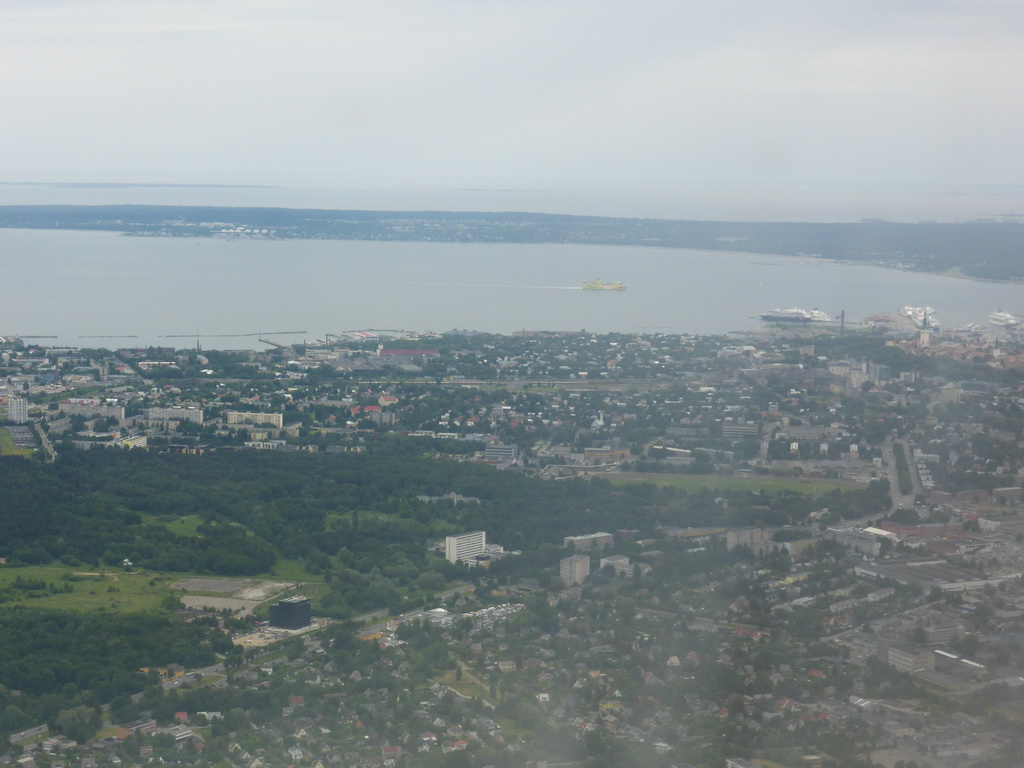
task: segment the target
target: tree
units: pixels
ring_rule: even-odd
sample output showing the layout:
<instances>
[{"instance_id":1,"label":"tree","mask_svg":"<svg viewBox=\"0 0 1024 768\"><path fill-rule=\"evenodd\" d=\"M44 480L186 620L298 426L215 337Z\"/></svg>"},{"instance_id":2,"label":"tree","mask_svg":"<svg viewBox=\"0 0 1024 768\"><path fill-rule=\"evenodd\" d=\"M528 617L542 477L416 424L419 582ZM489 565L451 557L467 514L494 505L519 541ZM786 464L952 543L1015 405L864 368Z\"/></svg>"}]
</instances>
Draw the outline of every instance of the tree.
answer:
<instances>
[{"instance_id":1,"label":"tree","mask_svg":"<svg viewBox=\"0 0 1024 768\"><path fill-rule=\"evenodd\" d=\"M81 705L72 708L59 711L50 726L55 732L63 734L82 744L92 738L101 725L101 716L98 708Z\"/></svg>"}]
</instances>

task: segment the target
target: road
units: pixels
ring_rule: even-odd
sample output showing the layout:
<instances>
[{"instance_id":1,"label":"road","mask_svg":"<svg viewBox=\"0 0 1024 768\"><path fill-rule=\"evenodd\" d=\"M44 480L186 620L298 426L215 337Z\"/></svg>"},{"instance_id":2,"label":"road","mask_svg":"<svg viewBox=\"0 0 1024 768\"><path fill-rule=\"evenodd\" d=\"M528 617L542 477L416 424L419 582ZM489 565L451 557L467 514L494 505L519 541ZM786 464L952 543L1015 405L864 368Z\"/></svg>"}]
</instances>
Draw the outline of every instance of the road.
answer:
<instances>
[{"instance_id":1,"label":"road","mask_svg":"<svg viewBox=\"0 0 1024 768\"><path fill-rule=\"evenodd\" d=\"M32 738L48 731L48 726L44 724L10 735L9 740L12 744L24 740Z\"/></svg>"},{"instance_id":2,"label":"road","mask_svg":"<svg viewBox=\"0 0 1024 768\"><path fill-rule=\"evenodd\" d=\"M47 457L48 461L53 462L57 459L57 454L42 427L41 420L37 420L32 423L36 433L40 439L42 447Z\"/></svg>"},{"instance_id":3,"label":"road","mask_svg":"<svg viewBox=\"0 0 1024 768\"><path fill-rule=\"evenodd\" d=\"M883 458L886 463L893 509L913 509L916 494L924 492L916 469L916 465L913 461L912 453L906 440L902 439L894 442L890 439L883 444ZM901 494L895 456L896 449L902 451L907 460L909 472L913 487L910 494Z\"/></svg>"},{"instance_id":4,"label":"road","mask_svg":"<svg viewBox=\"0 0 1024 768\"><path fill-rule=\"evenodd\" d=\"M924 488L920 478L913 450L908 441L904 439L896 442L902 445L907 462L909 474L912 484L912 493L915 498L919 495L924 496Z\"/></svg>"}]
</instances>

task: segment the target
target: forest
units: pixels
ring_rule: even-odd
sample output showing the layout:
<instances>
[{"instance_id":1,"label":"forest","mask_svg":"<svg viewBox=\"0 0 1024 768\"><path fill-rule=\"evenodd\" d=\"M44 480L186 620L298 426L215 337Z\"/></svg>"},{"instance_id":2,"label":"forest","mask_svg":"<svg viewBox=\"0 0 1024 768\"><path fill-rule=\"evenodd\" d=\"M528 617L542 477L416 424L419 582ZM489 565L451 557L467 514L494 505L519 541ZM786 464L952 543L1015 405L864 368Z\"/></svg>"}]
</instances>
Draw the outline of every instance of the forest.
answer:
<instances>
[{"instance_id":1,"label":"forest","mask_svg":"<svg viewBox=\"0 0 1024 768\"><path fill-rule=\"evenodd\" d=\"M485 529L489 541L526 554L501 565L501 570L527 566L538 551L560 552L563 537L598 531L636 530L640 537L655 537L657 527L772 525L801 524L815 508L827 506L838 517L852 517L883 509L888 499L884 482L819 499L793 492L682 490L643 483L617 486L599 478L551 482L424 452L425 441L389 436L376 442L365 454L310 454L226 451L197 456L127 451L68 451L52 466L18 458L0 458L0 524L5 532L0 551L9 565L60 562L68 566L117 567L127 562L148 570L236 576L273 575L281 561L294 562L331 586L323 607L338 617L379 606L401 607L403 596L421 597L454 576L468 576L465 567L452 565L426 547L428 543L465 530ZM418 496L440 497L453 491L480 501L455 505L449 501L423 501ZM169 526L185 517L194 521L191 530Z\"/></svg>"},{"instance_id":2,"label":"forest","mask_svg":"<svg viewBox=\"0 0 1024 768\"><path fill-rule=\"evenodd\" d=\"M523 553L495 561L486 573L499 584L522 575L549 581L561 556L563 536L625 529L653 538L658 526L800 525L825 505L834 516L858 516L888 505L885 483L817 498L794 492L699 490L690 492L643 483L616 485L599 478L551 482L427 452L429 441L384 437L363 454L312 454L224 451L195 456L136 451L66 451L54 465L15 457L0 458L0 525L5 532L0 548L4 569L57 562L65 565L206 574L273 576L284 560L301 567L309 580L323 580L315 605L316 614L345 620L381 606L398 613L424 605L454 577L476 581L483 570L449 563L426 545L450 533L484 528L490 541ZM129 697L155 687L139 668L179 663L192 668L214 662L216 652L234 658L229 636L204 621L184 623L167 614L46 610L21 604L0 606L0 735L46 722L61 732L91 734L98 725L101 704L111 703L122 720L138 709ZM61 588L33 576L20 574L10 581L11 593ZM454 491L477 500L456 505L450 500L424 501L418 496L439 497ZM185 519L195 521L191 529L172 525ZM724 553L708 551L712 561Z\"/></svg>"},{"instance_id":3,"label":"forest","mask_svg":"<svg viewBox=\"0 0 1024 768\"><path fill-rule=\"evenodd\" d=\"M232 645L227 635L205 624L177 622L167 615L143 614L82 613L66 611L48 611L18 606L0 609L0 734L6 734L44 722L76 722L90 736L99 706L140 692L153 681L139 669L177 663L192 667L214 663L216 652L225 653Z\"/></svg>"}]
</instances>

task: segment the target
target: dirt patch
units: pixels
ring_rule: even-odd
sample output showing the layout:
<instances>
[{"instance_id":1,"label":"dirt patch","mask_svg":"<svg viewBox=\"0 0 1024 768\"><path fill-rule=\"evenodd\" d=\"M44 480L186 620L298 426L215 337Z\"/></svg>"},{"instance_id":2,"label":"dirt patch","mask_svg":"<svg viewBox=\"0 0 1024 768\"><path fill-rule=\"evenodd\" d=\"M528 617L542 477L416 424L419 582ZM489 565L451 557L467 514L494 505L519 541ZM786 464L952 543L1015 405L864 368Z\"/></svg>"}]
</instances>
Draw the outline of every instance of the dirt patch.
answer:
<instances>
[{"instance_id":1,"label":"dirt patch","mask_svg":"<svg viewBox=\"0 0 1024 768\"><path fill-rule=\"evenodd\" d=\"M259 601L243 600L227 597L195 596L183 596L180 601L188 608L197 610L208 609L219 611L226 609L245 615L260 603Z\"/></svg>"},{"instance_id":2,"label":"dirt patch","mask_svg":"<svg viewBox=\"0 0 1024 768\"><path fill-rule=\"evenodd\" d=\"M245 579L225 578L218 579L210 578L187 578L177 581L172 585L172 589L179 589L188 592L219 592L231 594L252 584L252 580Z\"/></svg>"},{"instance_id":3,"label":"dirt patch","mask_svg":"<svg viewBox=\"0 0 1024 768\"><path fill-rule=\"evenodd\" d=\"M268 599L282 592L295 586L295 583L285 582L260 581L258 582L250 582L246 584L241 588L234 592L233 597L244 600L254 600L260 602Z\"/></svg>"}]
</instances>

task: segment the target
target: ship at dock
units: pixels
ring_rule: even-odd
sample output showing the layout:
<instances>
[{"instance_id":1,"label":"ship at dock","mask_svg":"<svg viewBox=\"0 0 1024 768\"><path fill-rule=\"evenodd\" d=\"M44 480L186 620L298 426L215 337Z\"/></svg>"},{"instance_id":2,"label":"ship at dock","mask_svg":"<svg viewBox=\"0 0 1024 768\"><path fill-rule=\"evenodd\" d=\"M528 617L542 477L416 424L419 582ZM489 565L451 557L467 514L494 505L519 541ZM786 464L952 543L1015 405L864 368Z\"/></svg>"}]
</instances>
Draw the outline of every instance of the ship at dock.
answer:
<instances>
[{"instance_id":1,"label":"ship at dock","mask_svg":"<svg viewBox=\"0 0 1024 768\"><path fill-rule=\"evenodd\" d=\"M991 325L1003 327L1015 327L1021 324L1021 319L1012 313L1006 312L1000 310L990 314L989 321Z\"/></svg>"},{"instance_id":2,"label":"ship at dock","mask_svg":"<svg viewBox=\"0 0 1024 768\"><path fill-rule=\"evenodd\" d=\"M626 290L626 286L622 283L613 281L608 282L597 279L583 283L582 290L607 291L622 291Z\"/></svg>"},{"instance_id":3,"label":"ship at dock","mask_svg":"<svg viewBox=\"0 0 1024 768\"><path fill-rule=\"evenodd\" d=\"M770 322L810 323L819 322L830 322L831 318L828 314L818 309L807 310L800 308L790 308L788 309L773 309L758 315L762 320Z\"/></svg>"},{"instance_id":4,"label":"ship at dock","mask_svg":"<svg viewBox=\"0 0 1024 768\"><path fill-rule=\"evenodd\" d=\"M932 307L926 306L903 306L899 314L911 320L918 328L936 330L940 327L937 320L934 316L935 311Z\"/></svg>"}]
</instances>

